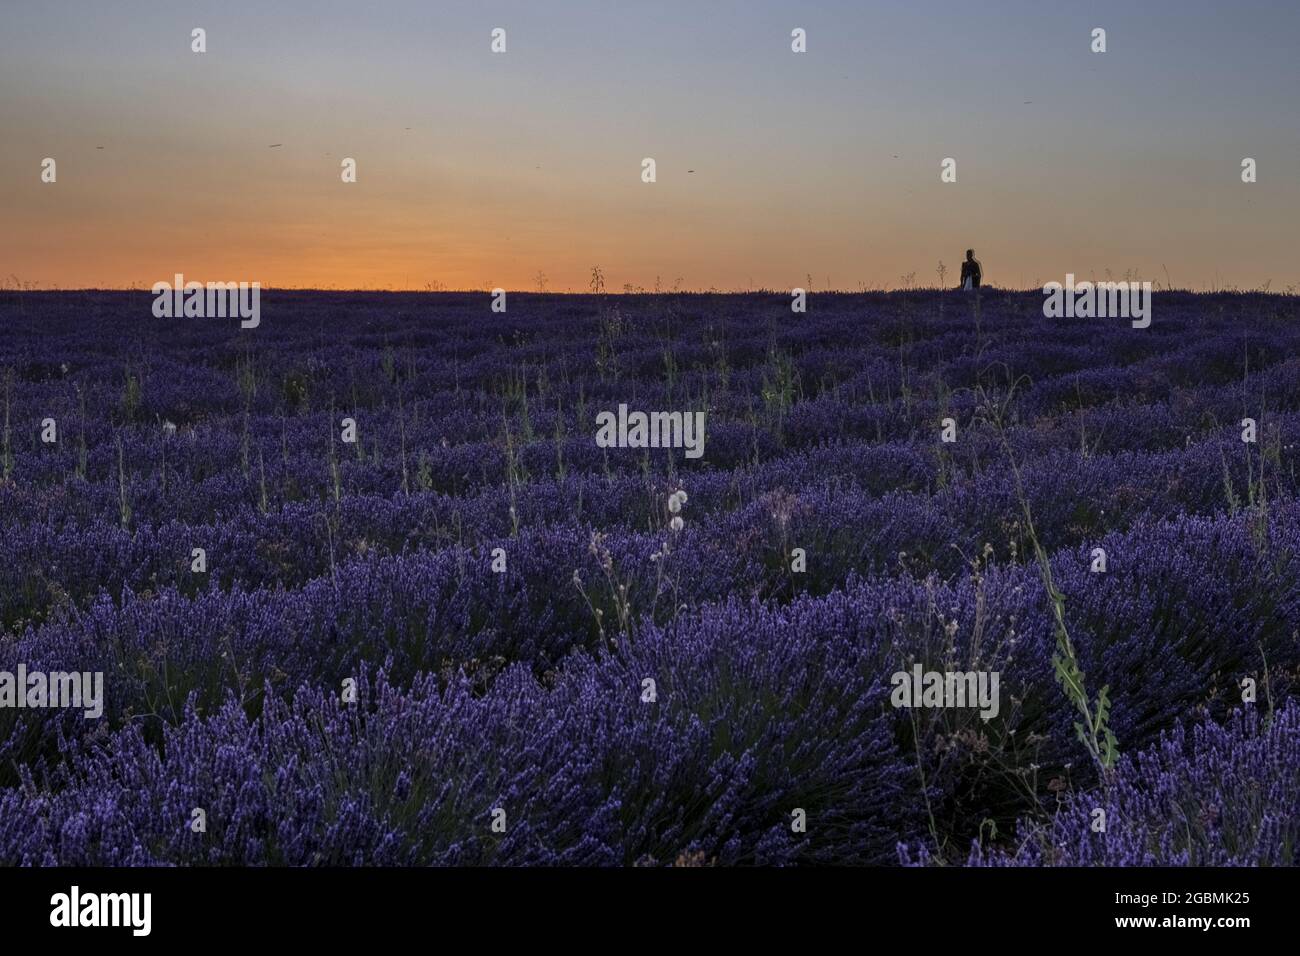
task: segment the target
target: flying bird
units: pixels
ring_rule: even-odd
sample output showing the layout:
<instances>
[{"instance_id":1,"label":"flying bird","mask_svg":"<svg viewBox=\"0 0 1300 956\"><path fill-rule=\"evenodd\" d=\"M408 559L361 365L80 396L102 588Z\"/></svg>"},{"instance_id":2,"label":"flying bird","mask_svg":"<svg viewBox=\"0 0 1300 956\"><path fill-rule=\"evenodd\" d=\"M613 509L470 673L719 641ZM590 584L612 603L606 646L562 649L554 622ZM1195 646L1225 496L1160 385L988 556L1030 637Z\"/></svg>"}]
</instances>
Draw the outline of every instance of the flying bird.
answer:
<instances>
[{"instance_id":1,"label":"flying bird","mask_svg":"<svg viewBox=\"0 0 1300 956\"><path fill-rule=\"evenodd\" d=\"M282 144L276 143L278 144L272 144L267 148L276 148L281 146Z\"/></svg>"}]
</instances>

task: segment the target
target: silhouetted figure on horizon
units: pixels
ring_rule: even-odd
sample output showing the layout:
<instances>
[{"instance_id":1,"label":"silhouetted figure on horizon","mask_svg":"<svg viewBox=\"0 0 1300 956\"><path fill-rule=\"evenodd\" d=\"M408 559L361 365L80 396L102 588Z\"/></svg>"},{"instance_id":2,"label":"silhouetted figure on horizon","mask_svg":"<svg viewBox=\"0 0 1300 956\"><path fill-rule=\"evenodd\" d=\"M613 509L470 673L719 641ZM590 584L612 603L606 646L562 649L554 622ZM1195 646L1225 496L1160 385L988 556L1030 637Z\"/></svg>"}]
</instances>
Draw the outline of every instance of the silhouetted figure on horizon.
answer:
<instances>
[{"instance_id":1,"label":"silhouetted figure on horizon","mask_svg":"<svg viewBox=\"0 0 1300 956\"><path fill-rule=\"evenodd\" d=\"M973 249L967 249L966 258L962 263L961 274L961 289L967 291L980 288L982 278L982 268L978 260L974 259Z\"/></svg>"}]
</instances>

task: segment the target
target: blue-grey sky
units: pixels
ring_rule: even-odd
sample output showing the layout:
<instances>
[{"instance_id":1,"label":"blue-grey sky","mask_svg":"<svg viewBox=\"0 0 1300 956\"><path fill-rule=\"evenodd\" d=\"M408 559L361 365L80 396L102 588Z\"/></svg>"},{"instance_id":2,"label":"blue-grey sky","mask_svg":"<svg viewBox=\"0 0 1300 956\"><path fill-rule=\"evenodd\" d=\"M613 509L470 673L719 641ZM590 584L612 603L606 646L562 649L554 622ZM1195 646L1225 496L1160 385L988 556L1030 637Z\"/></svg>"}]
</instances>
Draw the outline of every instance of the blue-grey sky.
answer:
<instances>
[{"instance_id":1,"label":"blue-grey sky","mask_svg":"<svg viewBox=\"0 0 1300 956\"><path fill-rule=\"evenodd\" d=\"M1270 2L811 2L318 2L47 2L8 6L0 33L0 271L49 287L146 285L172 275L295 286L536 288L584 290L596 264L609 286L709 288L870 287L933 283L941 259L951 282L964 249L974 245L992 283L1014 287L1127 270L1184 287L1300 285L1295 249L1300 212L1299 5ZM791 52L791 29L807 30L807 53ZM1241 182L1242 158L1257 160L1258 182ZM207 53L191 52L192 28L207 30ZM357 160L357 183L341 182L342 158ZM490 52L492 28L506 29L507 52ZM1092 28L1106 29L1107 52L1090 52ZM940 182L940 162L956 159L957 182ZM657 182L641 182L642 158L655 158ZM57 160L57 182L41 182L44 158Z\"/></svg>"}]
</instances>

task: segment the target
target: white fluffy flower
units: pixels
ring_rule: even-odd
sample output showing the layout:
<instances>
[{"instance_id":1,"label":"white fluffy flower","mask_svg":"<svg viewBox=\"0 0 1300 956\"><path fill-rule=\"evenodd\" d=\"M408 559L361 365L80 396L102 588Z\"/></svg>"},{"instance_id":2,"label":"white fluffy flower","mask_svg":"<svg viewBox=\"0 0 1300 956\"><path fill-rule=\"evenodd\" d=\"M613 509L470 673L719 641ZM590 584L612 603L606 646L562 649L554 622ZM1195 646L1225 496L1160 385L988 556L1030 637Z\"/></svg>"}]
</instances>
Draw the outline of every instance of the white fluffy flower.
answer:
<instances>
[{"instance_id":1,"label":"white fluffy flower","mask_svg":"<svg viewBox=\"0 0 1300 956\"><path fill-rule=\"evenodd\" d=\"M684 525L683 519L679 516L674 516L670 522L670 526L674 532L681 531Z\"/></svg>"}]
</instances>

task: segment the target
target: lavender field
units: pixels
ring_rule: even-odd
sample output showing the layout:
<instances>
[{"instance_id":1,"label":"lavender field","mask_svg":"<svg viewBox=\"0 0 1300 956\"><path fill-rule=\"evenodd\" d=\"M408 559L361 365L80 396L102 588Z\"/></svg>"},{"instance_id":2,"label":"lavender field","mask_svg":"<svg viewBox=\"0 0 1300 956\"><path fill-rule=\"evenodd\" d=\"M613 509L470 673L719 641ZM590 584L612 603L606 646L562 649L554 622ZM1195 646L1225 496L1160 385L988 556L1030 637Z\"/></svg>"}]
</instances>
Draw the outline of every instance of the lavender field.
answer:
<instances>
[{"instance_id":1,"label":"lavender field","mask_svg":"<svg viewBox=\"0 0 1300 956\"><path fill-rule=\"evenodd\" d=\"M5 293L0 301L4 441L0 491L0 672L103 672L103 715L66 708L0 707L0 864L485 865L1294 865L1300 852L1300 309L1294 296L1157 292L1149 329L1119 319L1044 319L1041 293L929 293L810 295L807 314L792 314L789 295L510 295L507 313L493 313L489 294L266 292L256 330L227 319L154 319L147 293ZM598 446L597 416L619 408L706 413L703 451ZM958 706L895 706L892 675L922 670L1000 675L996 715Z\"/></svg>"}]
</instances>

